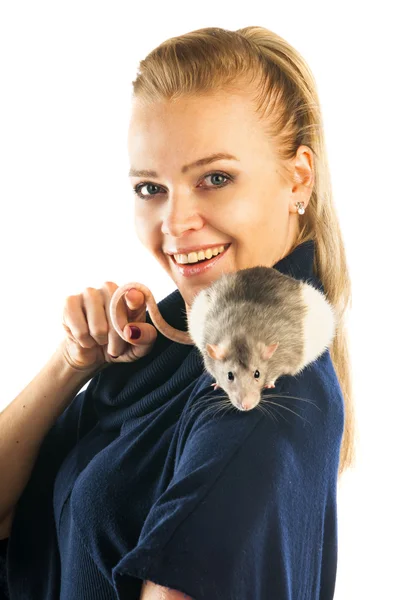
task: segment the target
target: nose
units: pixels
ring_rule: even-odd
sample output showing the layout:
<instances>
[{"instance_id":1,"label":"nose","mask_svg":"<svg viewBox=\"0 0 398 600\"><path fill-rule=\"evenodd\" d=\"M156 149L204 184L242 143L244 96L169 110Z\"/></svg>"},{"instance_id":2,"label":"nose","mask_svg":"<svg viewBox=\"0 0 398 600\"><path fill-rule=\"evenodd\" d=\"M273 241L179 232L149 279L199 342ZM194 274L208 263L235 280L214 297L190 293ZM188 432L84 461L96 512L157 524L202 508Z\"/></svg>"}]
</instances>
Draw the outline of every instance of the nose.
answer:
<instances>
[{"instance_id":1,"label":"nose","mask_svg":"<svg viewBox=\"0 0 398 600\"><path fill-rule=\"evenodd\" d=\"M247 397L240 402L240 406L241 406L243 410L247 411L252 409L257 405L258 401L256 398L252 397L251 398Z\"/></svg>"},{"instance_id":2,"label":"nose","mask_svg":"<svg viewBox=\"0 0 398 600\"><path fill-rule=\"evenodd\" d=\"M180 237L187 230L195 230L203 228L203 218L198 214L196 202L187 194L183 193L174 193L169 195L169 199L165 208L165 212L163 216L161 230L163 234L169 235L175 238Z\"/></svg>"}]
</instances>

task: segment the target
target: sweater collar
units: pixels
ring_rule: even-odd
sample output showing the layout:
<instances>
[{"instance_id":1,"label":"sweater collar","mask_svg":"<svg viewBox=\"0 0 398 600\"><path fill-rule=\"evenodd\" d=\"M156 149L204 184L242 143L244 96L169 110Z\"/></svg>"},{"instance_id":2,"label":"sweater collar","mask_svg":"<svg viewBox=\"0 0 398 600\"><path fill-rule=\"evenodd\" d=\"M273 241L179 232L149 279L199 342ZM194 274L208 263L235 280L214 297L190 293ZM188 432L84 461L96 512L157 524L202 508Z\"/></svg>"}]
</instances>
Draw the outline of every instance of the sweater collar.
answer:
<instances>
[{"instance_id":1,"label":"sweater collar","mask_svg":"<svg viewBox=\"0 0 398 600\"><path fill-rule=\"evenodd\" d=\"M315 254L315 244L314 240L308 240L298 246L286 256L276 263L273 268L284 274L289 275L298 280L306 281L314 277L313 267Z\"/></svg>"}]
</instances>

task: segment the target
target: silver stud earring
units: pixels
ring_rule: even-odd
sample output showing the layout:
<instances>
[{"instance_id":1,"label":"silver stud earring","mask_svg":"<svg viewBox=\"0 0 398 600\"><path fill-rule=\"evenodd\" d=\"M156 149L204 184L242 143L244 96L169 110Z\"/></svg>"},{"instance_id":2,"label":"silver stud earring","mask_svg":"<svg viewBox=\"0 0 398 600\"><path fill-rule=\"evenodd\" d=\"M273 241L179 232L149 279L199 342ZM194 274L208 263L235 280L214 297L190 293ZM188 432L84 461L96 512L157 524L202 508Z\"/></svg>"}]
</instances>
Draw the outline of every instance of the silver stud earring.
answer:
<instances>
[{"instance_id":1,"label":"silver stud earring","mask_svg":"<svg viewBox=\"0 0 398 600\"><path fill-rule=\"evenodd\" d=\"M298 212L300 215L304 214L305 211L304 204L303 202L297 202L296 205L297 208L298 206Z\"/></svg>"}]
</instances>

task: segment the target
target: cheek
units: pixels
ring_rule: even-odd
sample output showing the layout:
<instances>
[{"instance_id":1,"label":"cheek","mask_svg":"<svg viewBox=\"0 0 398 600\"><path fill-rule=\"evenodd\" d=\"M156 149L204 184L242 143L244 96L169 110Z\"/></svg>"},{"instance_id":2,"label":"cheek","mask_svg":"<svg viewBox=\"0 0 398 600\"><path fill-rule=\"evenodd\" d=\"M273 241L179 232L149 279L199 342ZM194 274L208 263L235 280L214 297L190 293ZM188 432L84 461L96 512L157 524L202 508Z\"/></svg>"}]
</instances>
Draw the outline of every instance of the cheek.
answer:
<instances>
[{"instance_id":1,"label":"cheek","mask_svg":"<svg viewBox=\"0 0 398 600\"><path fill-rule=\"evenodd\" d=\"M155 233L156 229L156 225L153 218L149 218L148 214L143 215L143 212L136 209L134 213L134 222L135 232L137 236L141 243L147 247L149 247L156 242L156 237Z\"/></svg>"},{"instance_id":2,"label":"cheek","mask_svg":"<svg viewBox=\"0 0 398 600\"><path fill-rule=\"evenodd\" d=\"M249 213L253 213L253 207L247 194L242 192L238 194L236 193L228 195L226 190L225 193L219 191L213 193L213 201L208 203L208 209L204 215L207 221L213 222L216 221L220 223L230 224L234 226L240 222L250 222L251 218Z\"/></svg>"},{"instance_id":3,"label":"cheek","mask_svg":"<svg viewBox=\"0 0 398 600\"><path fill-rule=\"evenodd\" d=\"M220 193L220 198L214 194L214 200L209 205L209 209L204 216L207 222L211 223L215 227L234 236L241 232L244 236L261 235L264 230L268 231L274 228L281 222L282 216L282 204L268 192L261 193L258 188L252 190L250 186L246 189L229 195Z\"/></svg>"},{"instance_id":4,"label":"cheek","mask_svg":"<svg viewBox=\"0 0 398 600\"><path fill-rule=\"evenodd\" d=\"M137 205L135 203L134 208L134 224L135 230L138 236L139 236L141 232L145 229L145 224L144 219L139 209L137 209Z\"/></svg>"}]
</instances>

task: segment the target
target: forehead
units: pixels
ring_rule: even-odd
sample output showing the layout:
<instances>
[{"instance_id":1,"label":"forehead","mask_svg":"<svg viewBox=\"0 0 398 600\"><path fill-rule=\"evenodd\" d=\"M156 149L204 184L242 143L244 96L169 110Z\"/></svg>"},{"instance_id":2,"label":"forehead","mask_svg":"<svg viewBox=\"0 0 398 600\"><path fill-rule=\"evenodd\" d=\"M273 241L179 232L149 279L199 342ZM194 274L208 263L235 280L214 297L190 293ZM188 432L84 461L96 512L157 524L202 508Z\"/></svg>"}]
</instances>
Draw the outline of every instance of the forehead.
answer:
<instances>
[{"instance_id":1,"label":"forehead","mask_svg":"<svg viewBox=\"0 0 398 600\"><path fill-rule=\"evenodd\" d=\"M235 153L244 152L247 147L251 152L264 151L267 147L265 137L252 103L247 94L220 93L195 97L185 97L172 101L160 101L149 104L145 104L137 100L133 100L128 136L128 145L131 162L135 167L150 168L156 165L143 164L147 158L156 161L164 160L165 148L172 149L173 155L178 156L178 164L188 162L215 150Z\"/></svg>"},{"instance_id":2,"label":"forehead","mask_svg":"<svg viewBox=\"0 0 398 600\"><path fill-rule=\"evenodd\" d=\"M142 122L148 126L153 118L158 118L167 120L176 118L190 118L193 116L210 116L213 114L219 117L223 115L229 116L232 109L235 112L246 112L253 113L253 104L248 94L244 93L234 93L220 92L191 96L186 95L172 100L162 100L151 102L145 102L137 98L133 98L131 111L131 115L134 120Z\"/></svg>"},{"instance_id":3,"label":"forehead","mask_svg":"<svg viewBox=\"0 0 398 600\"><path fill-rule=\"evenodd\" d=\"M250 362L252 358L252 352L249 345L248 340L244 337L240 337L238 338L234 338L233 349L233 358L234 362L236 362L242 367L246 369L250 369Z\"/></svg>"}]
</instances>

